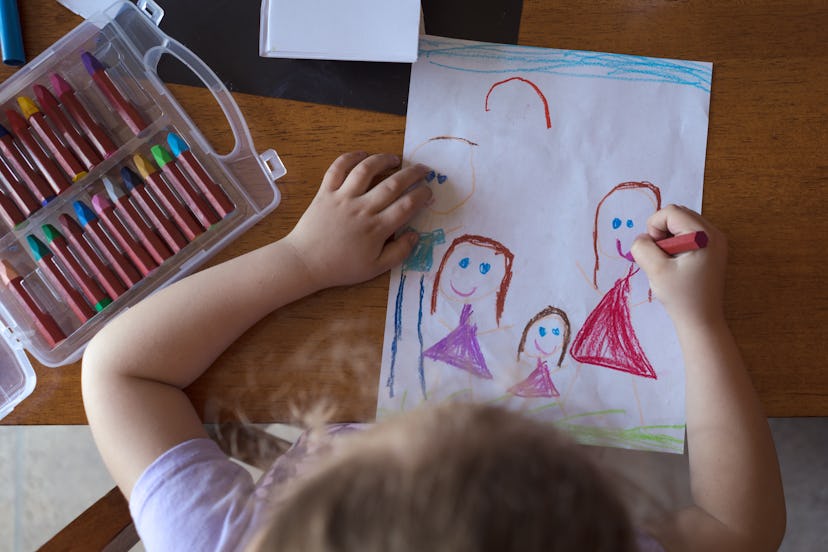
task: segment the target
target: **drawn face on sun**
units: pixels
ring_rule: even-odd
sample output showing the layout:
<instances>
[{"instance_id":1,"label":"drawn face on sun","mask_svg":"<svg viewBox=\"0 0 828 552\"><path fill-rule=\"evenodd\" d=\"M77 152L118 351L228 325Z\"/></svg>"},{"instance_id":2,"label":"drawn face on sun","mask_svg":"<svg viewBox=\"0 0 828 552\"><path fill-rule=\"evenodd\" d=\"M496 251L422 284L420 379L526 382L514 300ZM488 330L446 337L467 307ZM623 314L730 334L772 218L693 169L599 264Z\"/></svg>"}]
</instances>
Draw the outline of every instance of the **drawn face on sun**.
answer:
<instances>
[{"instance_id":1,"label":"drawn face on sun","mask_svg":"<svg viewBox=\"0 0 828 552\"><path fill-rule=\"evenodd\" d=\"M658 208L656 200L651 192L645 188L632 188L618 190L608 195L600 206L597 218L597 248L602 258L621 258L634 263L634 259L630 251L633 242L638 235L646 232L646 221Z\"/></svg>"},{"instance_id":2,"label":"drawn face on sun","mask_svg":"<svg viewBox=\"0 0 828 552\"><path fill-rule=\"evenodd\" d=\"M473 162L473 149L478 145L463 138L444 136L429 139L412 151L409 157L412 163L422 163L434 169L426 176L425 182L431 189L433 193L432 198L426 208L437 214L448 214L464 204L473 194L475 187L475 172Z\"/></svg>"},{"instance_id":3,"label":"drawn face on sun","mask_svg":"<svg viewBox=\"0 0 828 552\"><path fill-rule=\"evenodd\" d=\"M532 323L526 334L526 341L524 344L523 354L531 358L538 358L543 359L554 356L556 358L560 353L561 349L564 345L565 331L565 325L562 319L556 315L549 315Z\"/></svg>"},{"instance_id":4,"label":"drawn face on sun","mask_svg":"<svg viewBox=\"0 0 828 552\"><path fill-rule=\"evenodd\" d=\"M506 268L503 255L499 255L490 248L468 243L458 244L446 262L440 283L440 291L451 300L469 303L494 294L499 290L506 273Z\"/></svg>"}]
</instances>

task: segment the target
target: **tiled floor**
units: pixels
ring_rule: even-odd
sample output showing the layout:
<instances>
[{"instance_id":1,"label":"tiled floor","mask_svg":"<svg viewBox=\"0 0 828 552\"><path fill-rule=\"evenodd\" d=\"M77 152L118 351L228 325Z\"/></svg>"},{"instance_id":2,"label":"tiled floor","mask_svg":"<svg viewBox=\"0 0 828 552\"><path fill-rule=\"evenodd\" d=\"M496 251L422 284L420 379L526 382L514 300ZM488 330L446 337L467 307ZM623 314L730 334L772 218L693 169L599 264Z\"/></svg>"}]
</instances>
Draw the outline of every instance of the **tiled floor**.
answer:
<instances>
[{"instance_id":1,"label":"tiled floor","mask_svg":"<svg viewBox=\"0 0 828 552\"><path fill-rule=\"evenodd\" d=\"M27 552L35 549L112 487L113 483L97 454L88 427L52 426L48 427L0 427L0 552ZM788 533L781 549L785 552L828 551L828 418L773 419L771 424L780 457L788 506ZM687 501L686 457L601 449L593 452L599 459L620 468L626 478L650 497L650 505L660 509Z\"/></svg>"}]
</instances>

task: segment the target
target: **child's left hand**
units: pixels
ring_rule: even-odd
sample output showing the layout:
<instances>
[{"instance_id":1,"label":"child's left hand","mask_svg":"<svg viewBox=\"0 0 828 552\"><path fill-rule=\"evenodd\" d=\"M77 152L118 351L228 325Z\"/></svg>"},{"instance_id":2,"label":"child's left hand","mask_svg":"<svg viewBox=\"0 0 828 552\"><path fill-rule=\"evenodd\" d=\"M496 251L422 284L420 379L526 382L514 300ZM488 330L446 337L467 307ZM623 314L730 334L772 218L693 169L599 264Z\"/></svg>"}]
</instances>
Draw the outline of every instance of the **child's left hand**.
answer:
<instances>
[{"instance_id":1,"label":"child's left hand","mask_svg":"<svg viewBox=\"0 0 828 552\"><path fill-rule=\"evenodd\" d=\"M417 232L407 232L395 239L393 235L424 207L431 196L431 189L424 185L411 187L424 178L430 169L422 165L414 165L398 171L372 186L375 179L383 173L399 166L399 158L389 154L368 155L363 152L353 152L342 155L334 161L326 173L316 197L295 227L285 239L294 249L309 271L309 275L319 288L358 283L373 278L400 263L409 255L417 240Z\"/></svg>"}]
</instances>

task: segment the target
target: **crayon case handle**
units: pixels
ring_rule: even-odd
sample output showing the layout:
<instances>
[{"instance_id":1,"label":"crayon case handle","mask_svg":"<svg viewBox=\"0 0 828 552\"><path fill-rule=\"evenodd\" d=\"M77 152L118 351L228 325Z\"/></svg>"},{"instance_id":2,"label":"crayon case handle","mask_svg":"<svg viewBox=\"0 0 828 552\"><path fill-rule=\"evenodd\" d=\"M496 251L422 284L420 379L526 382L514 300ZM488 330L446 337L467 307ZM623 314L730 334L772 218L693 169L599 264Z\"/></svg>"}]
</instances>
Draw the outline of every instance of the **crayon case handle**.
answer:
<instances>
[{"instance_id":1,"label":"crayon case handle","mask_svg":"<svg viewBox=\"0 0 828 552\"><path fill-rule=\"evenodd\" d=\"M160 23L164 16L165 12L162 7L152 0L138 0L137 5L138 9L142 11L157 27Z\"/></svg>"}]
</instances>

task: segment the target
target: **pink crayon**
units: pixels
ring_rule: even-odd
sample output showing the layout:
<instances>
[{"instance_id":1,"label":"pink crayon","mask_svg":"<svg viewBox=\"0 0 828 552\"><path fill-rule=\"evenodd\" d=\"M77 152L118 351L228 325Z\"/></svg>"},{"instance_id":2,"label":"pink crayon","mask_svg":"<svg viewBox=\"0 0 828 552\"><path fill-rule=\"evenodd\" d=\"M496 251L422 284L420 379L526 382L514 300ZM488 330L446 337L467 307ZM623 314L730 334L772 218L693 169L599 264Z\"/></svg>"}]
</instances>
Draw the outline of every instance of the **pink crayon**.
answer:
<instances>
[{"instance_id":1,"label":"pink crayon","mask_svg":"<svg viewBox=\"0 0 828 552\"><path fill-rule=\"evenodd\" d=\"M158 265L152 258L144 247L133 238L115 214L114 204L103 194L95 194L92 198L92 204L93 208L103 222L109 233L144 277L155 269Z\"/></svg>"},{"instance_id":2,"label":"pink crayon","mask_svg":"<svg viewBox=\"0 0 828 552\"><path fill-rule=\"evenodd\" d=\"M708 243L708 237L705 231L698 231L670 237L655 242L664 252L670 255L676 255L685 252L705 248Z\"/></svg>"},{"instance_id":3,"label":"pink crayon","mask_svg":"<svg viewBox=\"0 0 828 552\"><path fill-rule=\"evenodd\" d=\"M61 136L82 163L86 169L90 169L102 161L101 157L89 143L74 127L67 116L61 109L57 99L45 86L35 84L33 88L38 102L43 110L59 132Z\"/></svg>"},{"instance_id":4,"label":"pink crayon","mask_svg":"<svg viewBox=\"0 0 828 552\"><path fill-rule=\"evenodd\" d=\"M91 116L78 99L74 90L60 75L55 73L51 75L50 80L53 88L61 103L102 157L109 157L117 151L117 147L102 128Z\"/></svg>"}]
</instances>

